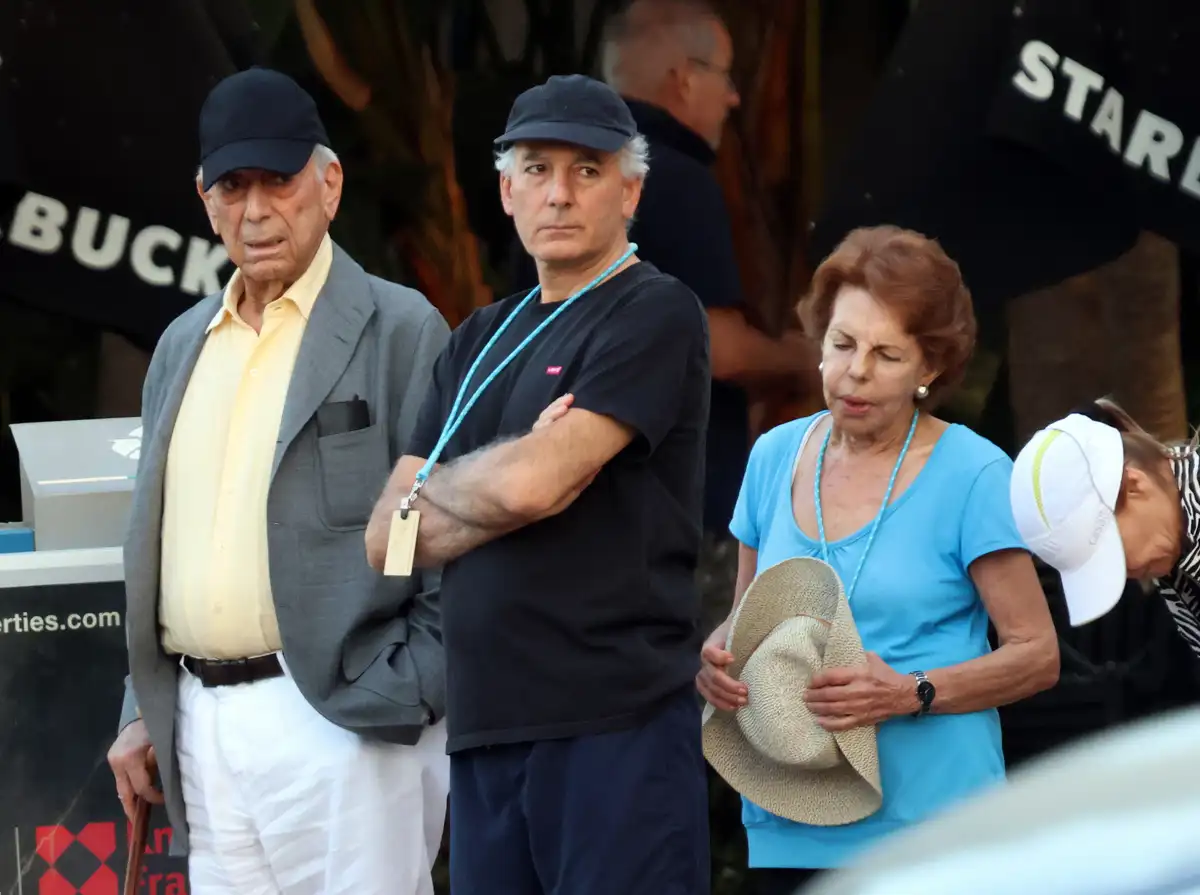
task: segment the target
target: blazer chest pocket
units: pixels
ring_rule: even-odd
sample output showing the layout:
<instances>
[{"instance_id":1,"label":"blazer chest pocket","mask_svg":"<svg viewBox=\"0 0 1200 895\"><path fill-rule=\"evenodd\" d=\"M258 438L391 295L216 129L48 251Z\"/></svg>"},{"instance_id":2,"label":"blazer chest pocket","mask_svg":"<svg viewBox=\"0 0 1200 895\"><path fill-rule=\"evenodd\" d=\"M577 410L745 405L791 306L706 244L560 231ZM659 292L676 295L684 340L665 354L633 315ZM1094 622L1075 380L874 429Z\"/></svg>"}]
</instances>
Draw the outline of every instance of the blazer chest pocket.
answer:
<instances>
[{"instance_id":1,"label":"blazer chest pocket","mask_svg":"<svg viewBox=\"0 0 1200 895\"><path fill-rule=\"evenodd\" d=\"M390 473L386 433L378 423L365 428L318 437L316 443L319 496L319 509L325 526L332 530L346 530L365 529L371 514Z\"/></svg>"}]
</instances>

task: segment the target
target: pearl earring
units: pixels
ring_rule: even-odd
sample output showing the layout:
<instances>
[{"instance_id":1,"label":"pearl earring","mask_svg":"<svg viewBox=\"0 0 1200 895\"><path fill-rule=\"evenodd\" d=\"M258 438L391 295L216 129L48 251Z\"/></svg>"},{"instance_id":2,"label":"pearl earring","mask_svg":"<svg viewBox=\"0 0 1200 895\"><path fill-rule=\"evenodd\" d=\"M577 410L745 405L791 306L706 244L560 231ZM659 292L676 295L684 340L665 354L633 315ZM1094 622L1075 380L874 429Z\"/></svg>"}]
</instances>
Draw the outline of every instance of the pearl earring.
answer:
<instances>
[{"instance_id":1,"label":"pearl earring","mask_svg":"<svg viewBox=\"0 0 1200 895\"><path fill-rule=\"evenodd\" d=\"M823 370L824 364L822 360L818 365L818 370L819 372L823 372Z\"/></svg>"},{"instance_id":2,"label":"pearl earring","mask_svg":"<svg viewBox=\"0 0 1200 895\"><path fill-rule=\"evenodd\" d=\"M918 400L923 400L929 396L929 390L928 385L922 384L917 387L915 394Z\"/></svg>"}]
</instances>

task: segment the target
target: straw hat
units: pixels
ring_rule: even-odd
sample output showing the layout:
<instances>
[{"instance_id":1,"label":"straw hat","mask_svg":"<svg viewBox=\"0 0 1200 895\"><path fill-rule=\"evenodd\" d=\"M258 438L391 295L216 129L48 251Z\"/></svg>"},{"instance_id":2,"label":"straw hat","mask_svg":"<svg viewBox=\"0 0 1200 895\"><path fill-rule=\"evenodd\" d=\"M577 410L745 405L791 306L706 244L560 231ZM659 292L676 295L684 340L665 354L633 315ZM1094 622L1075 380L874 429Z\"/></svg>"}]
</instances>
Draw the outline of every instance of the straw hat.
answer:
<instances>
[{"instance_id":1,"label":"straw hat","mask_svg":"<svg viewBox=\"0 0 1200 895\"><path fill-rule=\"evenodd\" d=\"M824 561L807 557L787 560L765 570L755 578L734 614L726 646L735 659L725 671L748 686L748 704L732 713L706 706L703 723L703 751L710 764L734 789L759 806L779 816L801 823L830 826L855 822L879 810L882 800L875 726L834 733L822 729L802 698L811 678L822 668L866 664L865 654L837 573Z\"/></svg>"}]
</instances>

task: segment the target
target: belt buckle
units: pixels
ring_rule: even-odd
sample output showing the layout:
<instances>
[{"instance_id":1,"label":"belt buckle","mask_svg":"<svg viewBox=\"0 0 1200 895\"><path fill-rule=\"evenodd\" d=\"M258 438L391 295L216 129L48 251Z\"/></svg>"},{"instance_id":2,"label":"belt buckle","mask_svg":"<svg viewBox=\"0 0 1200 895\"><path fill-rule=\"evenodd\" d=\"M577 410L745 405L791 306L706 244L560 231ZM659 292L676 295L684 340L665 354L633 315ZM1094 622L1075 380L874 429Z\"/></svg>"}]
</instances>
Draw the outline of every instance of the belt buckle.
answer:
<instances>
[{"instance_id":1,"label":"belt buckle","mask_svg":"<svg viewBox=\"0 0 1200 895\"><path fill-rule=\"evenodd\" d=\"M196 657L191 657L194 670L189 669L205 688L213 688L225 685L227 681L221 679L219 669L245 663L244 660L230 660L204 659Z\"/></svg>"},{"instance_id":2,"label":"belt buckle","mask_svg":"<svg viewBox=\"0 0 1200 895\"><path fill-rule=\"evenodd\" d=\"M230 686L254 682L258 680L276 676L282 672L282 666L275 654L241 658L211 659L203 659L192 656L182 656L179 664L200 681L203 686L208 688ZM256 667L263 659L275 658L277 670L275 674L266 674L256 677L254 672Z\"/></svg>"},{"instance_id":3,"label":"belt buckle","mask_svg":"<svg viewBox=\"0 0 1200 895\"><path fill-rule=\"evenodd\" d=\"M211 686L225 686L246 683L249 679L249 661L243 657L238 659L229 659L211 660L206 664L213 673L213 682Z\"/></svg>"}]
</instances>

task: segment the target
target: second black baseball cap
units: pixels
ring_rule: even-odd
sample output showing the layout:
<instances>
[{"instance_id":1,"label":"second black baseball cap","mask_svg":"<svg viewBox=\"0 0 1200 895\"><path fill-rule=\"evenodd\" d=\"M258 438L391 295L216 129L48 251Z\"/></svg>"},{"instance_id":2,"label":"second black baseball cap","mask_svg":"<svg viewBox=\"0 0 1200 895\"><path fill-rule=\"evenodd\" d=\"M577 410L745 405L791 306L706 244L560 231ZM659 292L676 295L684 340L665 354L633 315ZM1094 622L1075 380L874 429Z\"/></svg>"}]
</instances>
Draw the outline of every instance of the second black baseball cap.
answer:
<instances>
[{"instance_id":1,"label":"second black baseball cap","mask_svg":"<svg viewBox=\"0 0 1200 895\"><path fill-rule=\"evenodd\" d=\"M529 89L518 96L512 107L504 134L493 141L501 148L522 141L548 141L565 143L604 152L616 152L637 134L637 127L629 108L618 93L604 83L583 75L553 75L545 83Z\"/></svg>"}]
</instances>

